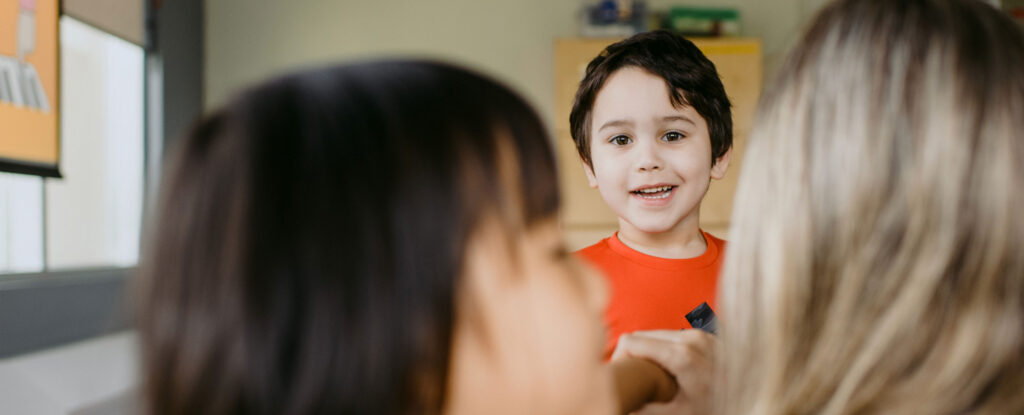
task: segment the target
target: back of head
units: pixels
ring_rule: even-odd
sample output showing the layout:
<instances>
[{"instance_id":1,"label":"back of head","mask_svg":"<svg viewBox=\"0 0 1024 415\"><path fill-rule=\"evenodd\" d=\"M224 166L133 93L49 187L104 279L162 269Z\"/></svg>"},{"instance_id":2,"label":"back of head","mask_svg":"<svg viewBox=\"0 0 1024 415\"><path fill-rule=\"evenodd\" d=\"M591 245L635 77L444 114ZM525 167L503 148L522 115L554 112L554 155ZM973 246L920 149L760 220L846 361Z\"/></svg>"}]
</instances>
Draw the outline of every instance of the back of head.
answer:
<instances>
[{"instance_id":1,"label":"back of head","mask_svg":"<svg viewBox=\"0 0 1024 415\"><path fill-rule=\"evenodd\" d=\"M454 302L467 238L486 211L504 211L510 222L528 223L553 216L558 207L553 158L544 128L529 106L509 90L479 75L441 64L406 61L385 61L307 71L256 86L201 122L182 143L170 164L138 284L139 326L145 372L144 385L148 414L440 413L445 395ZM514 181L501 175L518 174Z\"/></svg>"},{"instance_id":2,"label":"back of head","mask_svg":"<svg viewBox=\"0 0 1024 415\"><path fill-rule=\"evenodd\" d=\"M1024 230L1024 136L1024 34L1009 18L977 0L842 0L827 6L811 25L761 101L736 198L731 244L722 284L724 386L719 402L726 413L1021 413L1024 409Z\"/></svg>"}]
</instances>

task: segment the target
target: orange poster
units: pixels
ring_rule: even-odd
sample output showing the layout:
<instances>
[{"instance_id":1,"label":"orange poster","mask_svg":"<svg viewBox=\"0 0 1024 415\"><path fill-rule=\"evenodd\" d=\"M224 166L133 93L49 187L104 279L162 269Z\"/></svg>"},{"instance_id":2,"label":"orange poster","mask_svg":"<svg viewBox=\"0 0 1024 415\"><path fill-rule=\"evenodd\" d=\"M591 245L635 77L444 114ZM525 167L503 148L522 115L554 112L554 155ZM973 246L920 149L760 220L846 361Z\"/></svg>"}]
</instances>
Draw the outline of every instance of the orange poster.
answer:
<instances>
[{"instance_id":1,"label":"orange poster","mask_svg":"<svg viewBox=\"0 0 1024 415\"><path fill-rule=\"evenodd\" d=\"M59 146L59 113L58 0L0 0L0 170L51 176L58 176Z\"/></svg>"}]
</instances>

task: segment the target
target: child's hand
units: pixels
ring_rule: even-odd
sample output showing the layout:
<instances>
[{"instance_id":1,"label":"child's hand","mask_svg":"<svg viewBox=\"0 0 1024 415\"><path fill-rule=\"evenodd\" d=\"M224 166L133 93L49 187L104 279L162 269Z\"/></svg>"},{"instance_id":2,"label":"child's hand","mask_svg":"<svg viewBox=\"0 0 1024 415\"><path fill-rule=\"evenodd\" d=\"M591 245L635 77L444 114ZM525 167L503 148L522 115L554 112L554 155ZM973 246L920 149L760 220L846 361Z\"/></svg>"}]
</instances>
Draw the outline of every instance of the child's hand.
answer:
<instances>
[{"instance_id":1,"label":"child's hand","mask_svg":"<svg viewBox=\"0 0 1024 415\"><path fill-rule=\"evenodd\" d=\"M700 330L655 330L653 331L639 331L621 336L612 357L612 361L626 357L636 357L648 359L656 363L673 375L678 386L678 390L671 401L663 403L649 403L634 413L641 414L709 414L712 399L710 395L713 378L713 355L716 341L714 336Z\"/></svg>"}]
</instances>

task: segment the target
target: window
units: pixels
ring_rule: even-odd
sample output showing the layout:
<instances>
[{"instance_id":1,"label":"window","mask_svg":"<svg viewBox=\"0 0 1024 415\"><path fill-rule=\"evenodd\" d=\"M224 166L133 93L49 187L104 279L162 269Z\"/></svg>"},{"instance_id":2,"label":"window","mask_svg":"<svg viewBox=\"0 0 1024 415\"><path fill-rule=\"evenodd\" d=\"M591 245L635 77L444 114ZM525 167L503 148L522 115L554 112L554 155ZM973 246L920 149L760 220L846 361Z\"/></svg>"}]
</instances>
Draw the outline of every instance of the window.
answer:
<instances>
[{"instance_id":1,"label":"window","mask_svg":"<svg viewBox=\"0 0 1024 415\"><path fill-rule=\"evenodd\" d=\"M0 173L0 272L10 273L37 272L43 270L43 221L42 178L32 176Z\"/></svg>"},{"instance_id":2,"label":"window","mask_svg":"<svg viewBox=\"0 0 1024 415\"><path fill-rule=\"evenodd\" d=\"M65 178L43 180L37 177L0 173L0 273L17 273L80 268L134 266L137 262L143 202L144 154L144 50L140 47L65 16L60 19L61 40L61 172Z\"/></svg>"}]
</instances>

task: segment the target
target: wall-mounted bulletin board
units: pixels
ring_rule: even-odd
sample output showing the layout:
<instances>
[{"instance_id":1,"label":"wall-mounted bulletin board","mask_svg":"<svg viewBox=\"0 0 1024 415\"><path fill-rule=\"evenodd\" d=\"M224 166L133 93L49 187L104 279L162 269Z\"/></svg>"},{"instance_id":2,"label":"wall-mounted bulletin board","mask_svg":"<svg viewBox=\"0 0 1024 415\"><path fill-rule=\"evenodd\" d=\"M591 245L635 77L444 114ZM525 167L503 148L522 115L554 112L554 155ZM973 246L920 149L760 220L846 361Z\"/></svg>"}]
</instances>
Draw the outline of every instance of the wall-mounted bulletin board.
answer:
<instances>
[{"instance_id":1,"label":"wall-mounted bulletin board","mask_svg":"<svg viewBox=\"0 0 1024 415\"><path fill-rule=\"evenodd\" d=\"M59 177L59 52L58 48L59 34L58 18L59 14L59 0L0 0L0 171L30 174L51 177Z\"/></svg>"}]
</instances>

